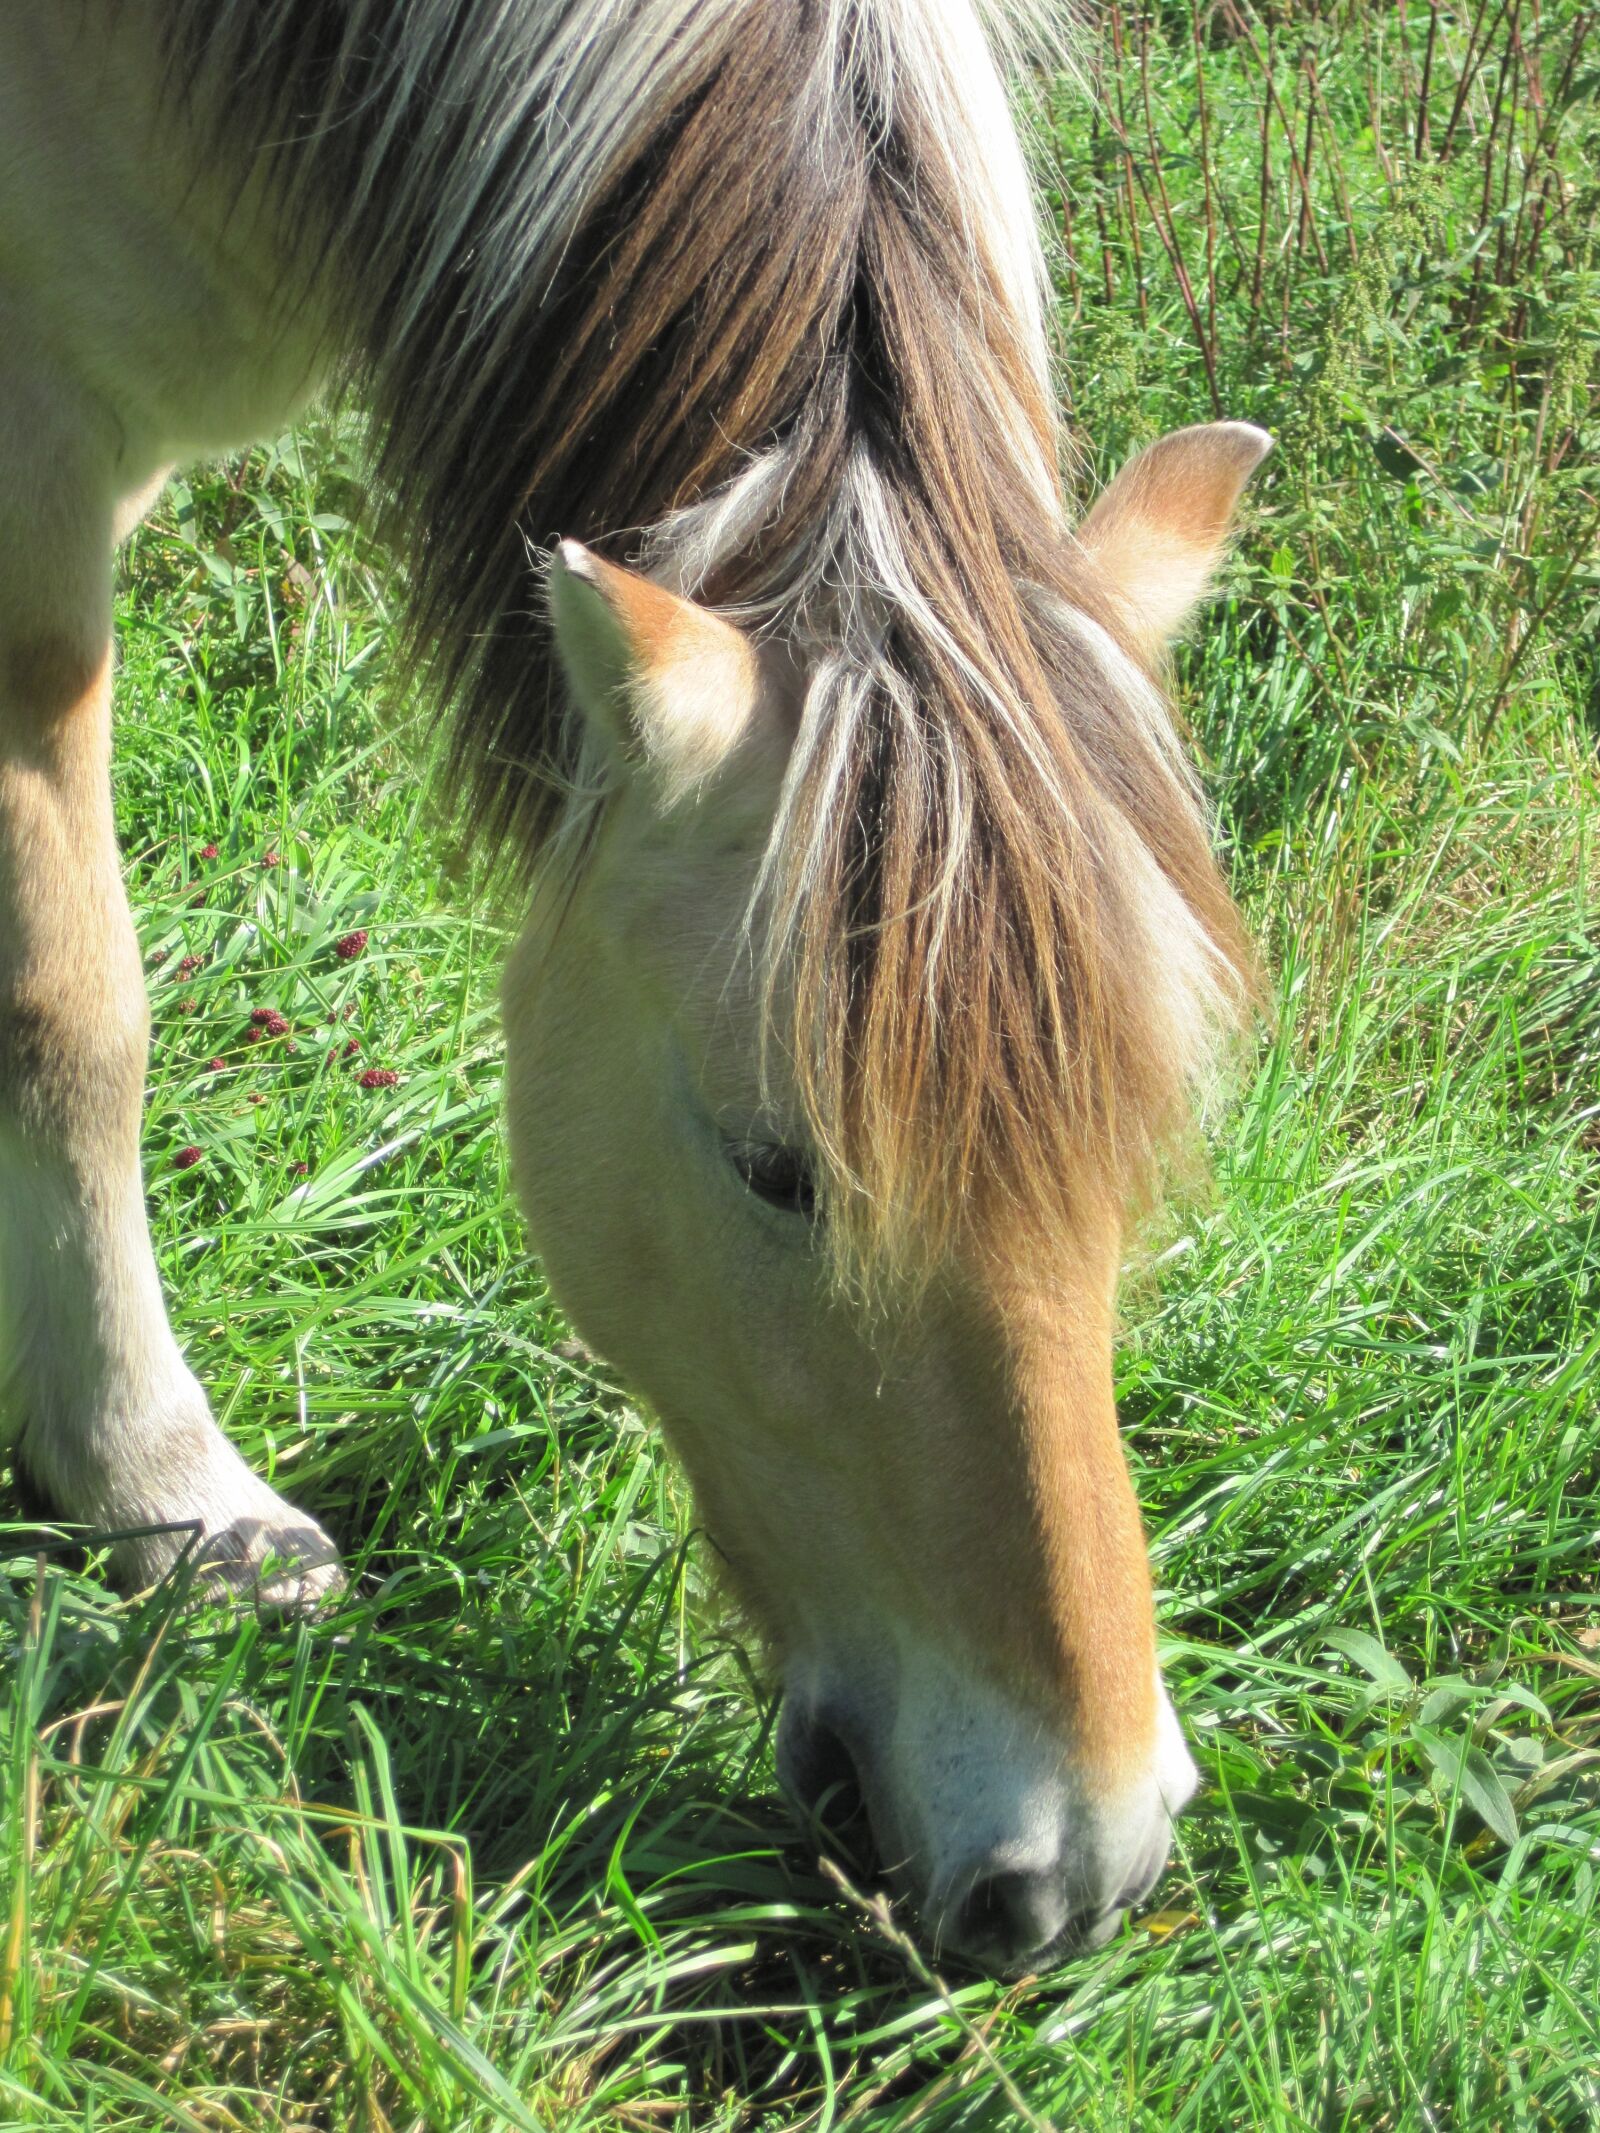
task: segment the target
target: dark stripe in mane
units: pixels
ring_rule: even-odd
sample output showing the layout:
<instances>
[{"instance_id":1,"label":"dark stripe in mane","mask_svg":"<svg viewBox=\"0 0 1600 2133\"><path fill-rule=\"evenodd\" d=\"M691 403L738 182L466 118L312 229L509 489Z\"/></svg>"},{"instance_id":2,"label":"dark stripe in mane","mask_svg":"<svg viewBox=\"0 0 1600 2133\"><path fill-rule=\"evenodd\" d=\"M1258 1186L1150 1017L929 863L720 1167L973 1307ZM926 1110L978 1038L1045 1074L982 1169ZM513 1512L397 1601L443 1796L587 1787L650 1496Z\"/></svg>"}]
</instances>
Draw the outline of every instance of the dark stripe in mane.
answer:
<instances>
[{"instance_id":1,"label":"dark stripe in mane","mask_svg":"<svg viewBox=\"0 0 1600 2133\"><path fill-rule=\"evenodd\" d=\"M966 1212L988 1210L1018 1240L1054 1238L1074 1189L1124 1191L1188 1104L1177 1020L1204 1020L1245 966L1237 925L1182 769L1077 618L1118 624L1062 521L1025 210L988 168L1013 156L957 0L536 0L488 9L474 0L168 0L175 81L215 143L266 166L299 293L338 318L346 378L376 419L379 488L410 568L412 644L456 713L454 760L476 818L499 843L536 855L569 812L575 741L554 680L528 553L561 533L647 556L700 592L797 637L814 668L798 759L770 863L774 1001L793 991L795 1069L832 1185L833 1232L855 1264L928 1262ZM1163 971L1163 940L1189 963Z\"/></svg>"},{"instance_id":2,"label":"dark stripe in mane","mask_svg":"<svg viewBox=\"0 0 1600 2133\"><path fill-rule=\"evenodd\" d=\"M380 494L412 575L414 635L458 717L458 758L492 834L536 844L561 801L568 738L550 680L548 635L534 593L528 552L563 534L624 548L679 505L701 496L804 417L813 385L838 353L837 323L856 269L846 161L836 189L819 183L829 146L810 135L791 91L813 50L806 5L764 4L759 35L704 37L684 62L671 104L634 113L623 156L590 173L580 217L534 250L518 286L495 286L492 255L528 204L548 140L586 115L537 98L507 120L499 111L551 64L573 22L591 17L597 79L627 8L553 0L521 9L520 34L464 63L462 49L486 11L469 0L411 8L426 33L407 43L407 10L325 0L179 0L172 7L174 60L196 114L223 147L243 141L271 166L286 228L304 227L289 264L315 263L319 297L349 334L338 352L354 395L375 416ZM419 185L417 171L472 173L471 216L451 227L460 200ZM815 454L791 505L797 524L821 507L830 472ZM452 92L459 76L476 77L477 101Z\"/></svg>"}]
</instances>

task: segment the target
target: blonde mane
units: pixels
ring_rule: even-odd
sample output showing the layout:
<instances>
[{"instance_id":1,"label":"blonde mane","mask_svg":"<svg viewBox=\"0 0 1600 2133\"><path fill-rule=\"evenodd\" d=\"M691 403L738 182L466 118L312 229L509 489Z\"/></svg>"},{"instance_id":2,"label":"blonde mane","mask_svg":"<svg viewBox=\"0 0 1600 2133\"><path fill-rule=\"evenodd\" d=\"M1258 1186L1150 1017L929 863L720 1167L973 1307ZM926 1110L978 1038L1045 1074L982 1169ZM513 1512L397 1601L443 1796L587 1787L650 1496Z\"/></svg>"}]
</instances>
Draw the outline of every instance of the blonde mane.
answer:
<instances>
[{"instance_id":1,"label":"blonde mane","mask_svg":"<svg viewBox=\"0 0 1600 2133\"><path fill-rule=\"evenodd\" d=\"M528 549L565 534L608 548L795 645L809 677L798 744L762 876L763 945L774 1034L790 1051L842 1267L914 1278L972 1227L1019 1264L1059 1249L1084 1198L1124 1201L1190 1111L1192 1087L1243 996L1248 958L1169 713L1066 523L1030 189L995 57L971 0L535 0L483 9L462 0L415 0L398 20L386 0L173 0L172 81L193 123L266 182L291 243L291 301L337 289L350 389L374 412L384 509L410 565L410 643L455 714L453 761L472 816L496 845L538 860L573 823L577 742L530 585ZM1047 40L1050 9L990 9L989 38Z\"/></svg>"}]
</instances>

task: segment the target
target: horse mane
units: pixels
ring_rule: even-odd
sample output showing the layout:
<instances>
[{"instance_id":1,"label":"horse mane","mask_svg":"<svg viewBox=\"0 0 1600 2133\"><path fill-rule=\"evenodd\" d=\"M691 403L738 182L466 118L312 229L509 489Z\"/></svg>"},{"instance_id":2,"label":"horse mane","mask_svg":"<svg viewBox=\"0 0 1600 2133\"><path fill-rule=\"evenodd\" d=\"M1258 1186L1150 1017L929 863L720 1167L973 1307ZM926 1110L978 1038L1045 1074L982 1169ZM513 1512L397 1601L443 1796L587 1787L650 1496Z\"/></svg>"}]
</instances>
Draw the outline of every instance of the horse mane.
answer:
<instances>
[{"instance_id":1,"label":"horse mane","mask_svg":"<svg viewBox=\"0 0 1600 2133\"><path fill-rule=\"evenodd\" d=\"M471 817L498 849L547 857L580 806L576 725L556 677L528 554L560 534L596 543L801 646L810 678L795 755L761 880L768 996L819 1157L839 1264L856 1272L926 1272L969 1222L1020 1264L1065 1247L1082 1197L1125 1201L1192 1109L1192 1090L1247 987L1248 957L1170 714L1067 526L1032 199L993 44L1049 35L1048 9L928 0L410 0L164 0L174 78L192 120L263 179L308 298L332 290L351 337L335 354L375 426L378 488L409 571L409 641L454 712L451 761Z\"/></svg>"}]
</instances>

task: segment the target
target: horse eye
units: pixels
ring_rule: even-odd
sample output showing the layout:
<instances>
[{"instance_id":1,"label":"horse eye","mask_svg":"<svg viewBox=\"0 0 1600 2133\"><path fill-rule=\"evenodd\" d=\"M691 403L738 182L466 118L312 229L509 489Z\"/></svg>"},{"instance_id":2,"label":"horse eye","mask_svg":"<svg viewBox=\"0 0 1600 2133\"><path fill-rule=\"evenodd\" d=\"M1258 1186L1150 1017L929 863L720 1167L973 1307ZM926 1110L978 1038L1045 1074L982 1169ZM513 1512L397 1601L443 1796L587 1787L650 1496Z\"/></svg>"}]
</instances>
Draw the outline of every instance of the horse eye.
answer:
<instances>
[{"instance_id":1,"label":"horse eye","mask_svg":"<svg viewBox=\"0 0 1600 2133\"><path fill-rule=\"evenodd\" d=\"M749 1190L768 1205L783 1212L814 1218L816 1211L815 1184L806 1158L794 1149L779 1146L736 1144L728 1150L735 1168Z\"/></svg>"}]
</instances>

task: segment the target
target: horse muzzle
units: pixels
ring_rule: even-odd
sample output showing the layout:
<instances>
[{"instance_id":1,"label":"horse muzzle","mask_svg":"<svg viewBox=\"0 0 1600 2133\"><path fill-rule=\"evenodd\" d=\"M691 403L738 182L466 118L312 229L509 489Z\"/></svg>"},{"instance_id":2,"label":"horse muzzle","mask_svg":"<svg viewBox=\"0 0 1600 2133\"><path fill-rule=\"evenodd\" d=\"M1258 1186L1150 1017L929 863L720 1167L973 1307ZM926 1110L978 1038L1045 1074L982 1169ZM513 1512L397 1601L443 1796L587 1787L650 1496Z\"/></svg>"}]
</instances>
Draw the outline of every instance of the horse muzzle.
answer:
<instances>
[{"instance_id":1,"label":"horse muzzle","mask_svg":"<svg viewBox=\"0 0 1600 2133\"><path fill-rule=\"evenodd\" d=\"M1158 1882L1170 1851L1172 1820L1193 1791L1197 1775L1159 1682L1155 1745L1112 1781L1088 1771L1057 1732L983 1683L957 1679L948 1667L898 1668L892 1685L879 1677L870 1689L804 1668L791 1671L776 1743L780 1782L800 1811L823 1829L850 1835L916 1917L922 1938L936 1960L953 1958L989 1974L1015 1976L1103 1946ZM863 1819L870 1829L870 1845L859 1843Z\"/></svg>"}]
</instances>

